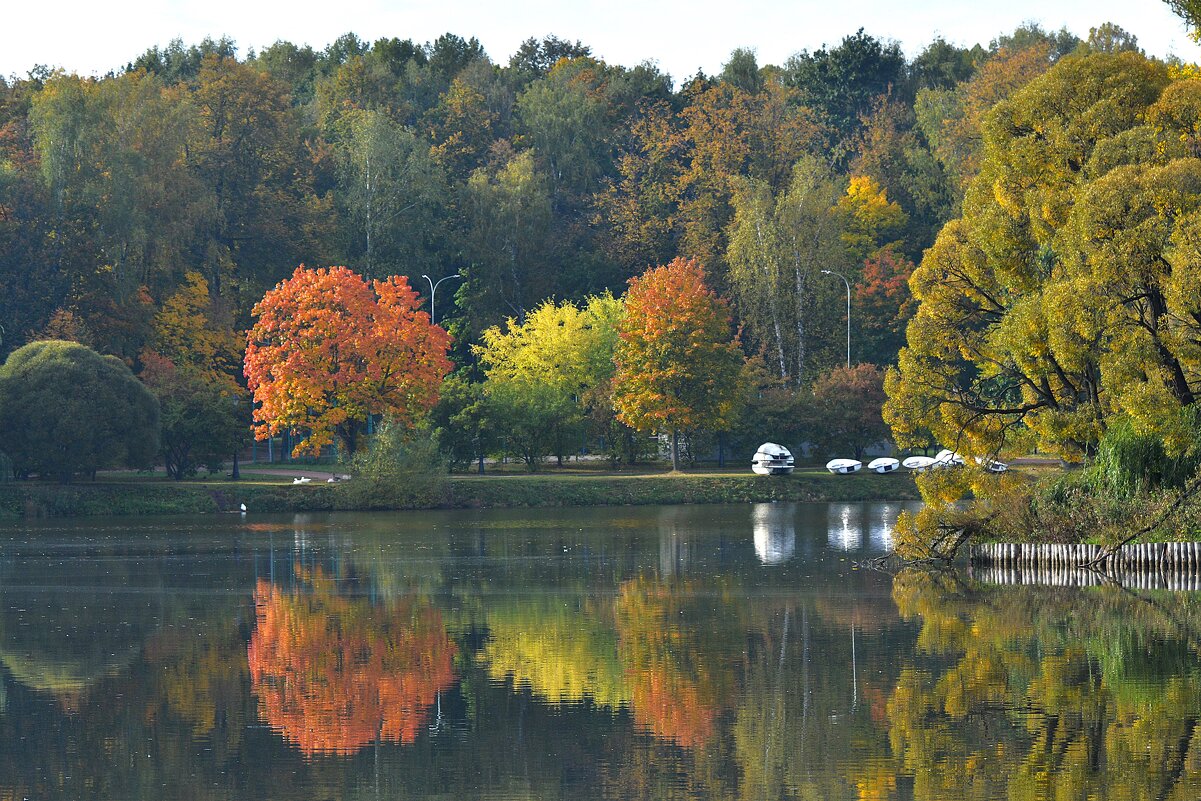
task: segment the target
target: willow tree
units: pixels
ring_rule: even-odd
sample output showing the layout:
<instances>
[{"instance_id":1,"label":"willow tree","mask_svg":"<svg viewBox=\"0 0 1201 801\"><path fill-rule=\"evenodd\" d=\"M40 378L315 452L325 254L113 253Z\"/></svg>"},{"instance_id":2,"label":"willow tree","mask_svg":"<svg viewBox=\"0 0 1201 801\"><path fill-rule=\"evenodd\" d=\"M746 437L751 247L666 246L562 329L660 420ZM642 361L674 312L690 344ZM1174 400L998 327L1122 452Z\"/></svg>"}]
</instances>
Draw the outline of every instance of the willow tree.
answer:
<instances>
[{"instance_id":1,"label":"willow tree","mask_svg":"<svg viewBox=\"0 0 1201 801\"><path fill-rule=\"evenodd\" d=\"M1172 80L1167 66L1134 52L1082 53L1069 56L986 116L983 168L966 193L963 217L946 225L910 282L920 306L908 329L908 344L887 381L886 417L902 440L923 428L969 452L996 451L1007 445L1039 446L1073 459L1091 452L1115 414L1132 420L1140 431L1161 438L1171 454L1195 436L1187 423L1201 383L1201 166L1201 80Z\"/></svg>"}]
</instances>

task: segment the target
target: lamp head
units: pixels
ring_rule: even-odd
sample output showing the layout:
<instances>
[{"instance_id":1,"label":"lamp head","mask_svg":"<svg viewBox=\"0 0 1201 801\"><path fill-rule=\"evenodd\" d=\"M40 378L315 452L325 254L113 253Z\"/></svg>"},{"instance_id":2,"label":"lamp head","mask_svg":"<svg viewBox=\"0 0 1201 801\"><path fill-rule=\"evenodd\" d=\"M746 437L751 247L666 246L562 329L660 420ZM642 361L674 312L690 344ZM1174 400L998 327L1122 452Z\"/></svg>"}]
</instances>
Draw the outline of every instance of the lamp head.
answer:
<instances>
[{"instance_id":1,"label":"lamp head","mask_svg":"<svg viewBox=\"0 0 1201 801\"><path fill-rule=\"evenodd\" d=\"M819 272L822 274L832 274L830 270L829 270L824 269Z\"/></svg>"}]
</instances>

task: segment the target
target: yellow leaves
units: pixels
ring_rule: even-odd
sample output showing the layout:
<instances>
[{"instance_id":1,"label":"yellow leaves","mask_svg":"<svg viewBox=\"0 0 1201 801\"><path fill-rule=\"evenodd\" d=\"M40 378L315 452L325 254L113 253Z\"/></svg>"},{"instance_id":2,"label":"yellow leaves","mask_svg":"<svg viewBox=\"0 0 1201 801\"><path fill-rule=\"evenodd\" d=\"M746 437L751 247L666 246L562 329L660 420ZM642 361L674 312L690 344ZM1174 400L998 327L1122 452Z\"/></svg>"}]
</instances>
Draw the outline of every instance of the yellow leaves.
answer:
<instances>
[{"instance_id":1,"label":"yellow leaves","mask_svg":"<svg viewBox=\"0 0 1201 801\"><path fill-rule=\"evenodd\" d=\"M842 237L852 252L854 259L858 262L901 232L908 221L908 216L896 201L889 201L885 191L872 176L852 176L843 197L838 201L838 209L847 217L847 225Z\"/></svg>"}]
</instances>

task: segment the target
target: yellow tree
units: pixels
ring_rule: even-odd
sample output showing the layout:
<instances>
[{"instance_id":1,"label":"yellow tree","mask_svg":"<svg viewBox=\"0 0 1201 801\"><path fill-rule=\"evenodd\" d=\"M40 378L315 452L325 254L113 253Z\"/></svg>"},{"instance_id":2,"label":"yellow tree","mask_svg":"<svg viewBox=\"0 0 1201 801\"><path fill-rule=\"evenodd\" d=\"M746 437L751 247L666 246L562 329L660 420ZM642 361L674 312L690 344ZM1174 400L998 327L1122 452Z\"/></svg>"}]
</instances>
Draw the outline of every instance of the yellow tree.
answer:
<instances>
[{"instance_id":1,"label":"yellow tree","mask_svg":"<svg viewBox=\"0 0 1201 801\"><path fill-rule=\"evenodd\" d=\"M942 442L956 442L964 452L992 452L1018 438L1075 459L1092 451L1112 414L1122 412L1163 436L1170 450L1183 445L1179 411L1192 403L1201 381L1193 339L1201 309L1191 287L1197 274L1186 245L1201 195L1201 164L1192 151L1201 83L1186 80L1170 85L1167 67L1134 52L1073 54L992 111L985 119L985 160L964 201L964 218L948 223L913 275L911 287L919 305L897 368L888 375L885 417L903 440L928 426Z\"/></svg>"},{"instance_id":2,"label":"yellow tree","mask_svg":"<svg viewBox=\"0 0 1201 801\"><path fill-rule=\"evenodd\" d=\"M590 298L583 309L568 301L558 304L548 299L519 321L509 318L504 329L495 326L483 331L483 344L473 347L486 372L485 392L494 413L505 422L510 442L533 469L546 452L555 452L560 462L584 421L584 395L608 380L613 374L613 355L617 339L616 322L621 312L621 302L607 294Z\"/></svg>"}]
</instances>

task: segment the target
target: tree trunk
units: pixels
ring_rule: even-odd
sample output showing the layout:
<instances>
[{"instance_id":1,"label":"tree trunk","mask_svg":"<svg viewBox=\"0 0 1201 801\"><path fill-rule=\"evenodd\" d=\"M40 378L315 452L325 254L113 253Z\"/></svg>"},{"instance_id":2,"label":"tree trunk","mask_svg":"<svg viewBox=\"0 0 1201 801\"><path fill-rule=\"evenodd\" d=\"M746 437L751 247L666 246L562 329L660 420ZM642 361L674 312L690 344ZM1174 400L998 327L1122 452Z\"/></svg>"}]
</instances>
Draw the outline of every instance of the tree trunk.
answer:
<instances>
[{"instance_id":1,"label":"tree trunk","mask_svg":"<svg viewBox=\"0 0 1201 801\"><path fill-rule=\"evenodd\" d=\"M672 435L671 455L672 457L672 471L675 472L679 470L679 434L678 430L673 430Z\"/></svg>"}]
</instances>

